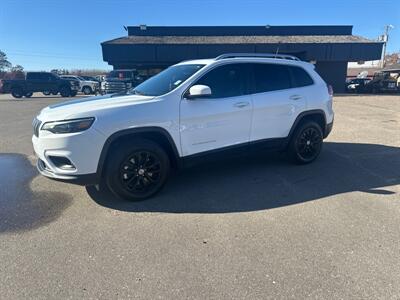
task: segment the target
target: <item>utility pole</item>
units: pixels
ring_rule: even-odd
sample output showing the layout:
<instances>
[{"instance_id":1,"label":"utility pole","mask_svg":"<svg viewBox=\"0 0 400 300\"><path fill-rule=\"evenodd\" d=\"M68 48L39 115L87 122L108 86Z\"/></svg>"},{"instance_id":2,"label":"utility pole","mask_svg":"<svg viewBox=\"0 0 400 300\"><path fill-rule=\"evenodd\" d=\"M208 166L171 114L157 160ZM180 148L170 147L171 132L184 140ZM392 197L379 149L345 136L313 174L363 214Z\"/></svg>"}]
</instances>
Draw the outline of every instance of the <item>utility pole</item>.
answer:
<instances>
[{"instance_id":1,"label":"utility pole","mask_svg":"<svg viewBox=\"0 0 400 300\"><path fill-rule=\"evenodd\" d=\"M383 42L383 46L382 51L381 60L380 64L381 68L384 68L385 64L385 60L387 44L389 35L388 36L389 30L394 28L394 26L389 24L385 26L385 31L381 39Z\"/></svg>"}]
</instances>

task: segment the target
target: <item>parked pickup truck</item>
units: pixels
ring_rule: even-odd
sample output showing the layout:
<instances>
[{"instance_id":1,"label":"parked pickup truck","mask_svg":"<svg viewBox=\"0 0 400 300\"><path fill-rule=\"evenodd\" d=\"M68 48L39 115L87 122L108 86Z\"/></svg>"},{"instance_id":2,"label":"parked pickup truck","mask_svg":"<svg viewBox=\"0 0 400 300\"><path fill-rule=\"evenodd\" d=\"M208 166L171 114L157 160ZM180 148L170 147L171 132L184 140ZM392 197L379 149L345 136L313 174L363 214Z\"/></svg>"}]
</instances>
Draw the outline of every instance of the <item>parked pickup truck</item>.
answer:
<instances>
[{"instance_id":1,"label":"parked pickup truck","mask_svg":"<svg viewBox=\"0 0 400 300\"><path fill-rule=\"evenodd\" d=\"M34 92L41 92L45 94L56 94L60 93L62 97L67 97L76 95L80 88L78 81L74 82L60 78L58 75L52 73L46 72L27 72L25 78L26 79L6 80L0 80L0 93L11 93L13 97L20 98L24 96L28 98L31 97Z\"/></svg>"},{"instance_id":2,"label":"parked pickup truck","mask_svg":"<svg viewBox=\"0 0 400 300\"><path fill-rule=\"evenodd\" d=\"M389 70L384 70L376 72L372 80L368 82L368 83L365 87L365 91L372 93L382 93L386 92L399 93L400 91L400 85L397 83L400 83L400 69L387 69Z\"/></svg>"},{"instance_id":3,"label":"parked pickup truck","mask_svg":"<svg viewBox=\"0 0 400 300\"><path fill-rule=\"evenodd\" d=\"M101 83L100 90L101 94L109 94L123 92L128 90L134 87L146 79L139 76L137 71L133 69L122 69L120 70L114 70L108 73L105 78Z\"/></svg>"},{"instance_id":4,"label":"parked pickup truck","mask_svg":"<svg viewBox=\"0 0 400 300\"><path fill-rule=\"evenodd\" d=\"M84 93L86 95L95 94L98 92L99 88L99 82L95 80L89 80L82 78L84 77L73 75L62 75L61 78L66 79L74 79L78 81L79 81L80 87L80 91Z\"/></svg>"}]
</instances>

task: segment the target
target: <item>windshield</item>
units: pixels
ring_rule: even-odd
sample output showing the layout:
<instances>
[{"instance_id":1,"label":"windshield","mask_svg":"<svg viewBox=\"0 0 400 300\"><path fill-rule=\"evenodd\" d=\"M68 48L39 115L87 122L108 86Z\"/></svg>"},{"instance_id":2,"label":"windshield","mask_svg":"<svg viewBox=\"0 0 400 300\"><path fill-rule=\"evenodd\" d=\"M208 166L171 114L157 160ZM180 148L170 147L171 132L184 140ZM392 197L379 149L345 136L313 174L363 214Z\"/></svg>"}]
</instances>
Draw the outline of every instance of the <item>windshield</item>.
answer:
<instances>
[{"instance_id":1,"label":"windshield","mask_svg":"<svg viewBox=\"0 0 400 300\"><path fill-rule=\"evenodd\" d=\"M156 75L145 81L130 91L130 93L148 96L159 96L167 93L175 89L204 66L203 64L185 64L183 65L178 65L170 67Z\"/></svg>"}]
</instances>

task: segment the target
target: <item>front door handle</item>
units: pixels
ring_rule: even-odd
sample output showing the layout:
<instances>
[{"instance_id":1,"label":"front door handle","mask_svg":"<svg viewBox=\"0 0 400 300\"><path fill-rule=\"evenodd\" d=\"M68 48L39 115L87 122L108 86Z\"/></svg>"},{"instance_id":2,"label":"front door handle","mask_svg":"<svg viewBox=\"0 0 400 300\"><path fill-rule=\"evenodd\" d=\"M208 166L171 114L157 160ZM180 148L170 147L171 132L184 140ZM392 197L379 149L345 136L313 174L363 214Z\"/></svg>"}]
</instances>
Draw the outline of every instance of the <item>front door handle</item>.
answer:
<instances>
[{"instance_id":1,"label":"front door handle","mask_svg":"<svg viewBox=\"0 0 400 300\"><path fill-rule=\"evenodd\" d=\"M293 95L289 97L291 98L289 99L294 100L299 100L303 97L300 95Z\"/></svg>"},{"instance_id":2,"label":"front door handle","mask_svg":"<svg viewBox=\"0 0 400 300\"><path fill-rule=\"evenodd\" d=\"M238 102L234 104L235 107L242 108L247 106L251 103L247 102Z\"/></svg>"}]
</instances>

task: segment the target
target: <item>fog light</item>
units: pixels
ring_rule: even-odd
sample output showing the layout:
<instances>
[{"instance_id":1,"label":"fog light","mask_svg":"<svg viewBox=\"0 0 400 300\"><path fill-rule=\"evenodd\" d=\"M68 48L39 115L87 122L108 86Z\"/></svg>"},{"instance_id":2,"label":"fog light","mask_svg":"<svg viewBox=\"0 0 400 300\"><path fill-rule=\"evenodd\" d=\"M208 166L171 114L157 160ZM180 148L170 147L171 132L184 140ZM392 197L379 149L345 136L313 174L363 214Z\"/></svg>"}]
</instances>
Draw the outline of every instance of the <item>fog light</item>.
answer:
<instances>
[{"instance_id":1,"label":"fog light","mask_svg":"<svg viewBox=\"0 0 400 300\"><path fill-rule=\"evenodd\" d=\"M59 156L48 156L49 159L57 168L65 170L75 170L76 168L73 164L68 158Z\"/></svg>"}]
</instances>

